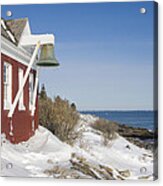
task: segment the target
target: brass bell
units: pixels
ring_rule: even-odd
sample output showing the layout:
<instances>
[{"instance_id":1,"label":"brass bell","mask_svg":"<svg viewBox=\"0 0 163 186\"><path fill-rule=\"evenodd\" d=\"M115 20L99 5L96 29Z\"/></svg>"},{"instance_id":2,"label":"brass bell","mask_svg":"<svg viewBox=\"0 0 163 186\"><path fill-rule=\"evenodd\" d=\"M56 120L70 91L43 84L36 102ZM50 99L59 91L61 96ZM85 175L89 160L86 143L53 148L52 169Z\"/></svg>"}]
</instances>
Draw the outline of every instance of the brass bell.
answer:
<instances>
[{"instance_id":1,"label":"brass bell","mask_svg":"<svg viewBox=\"0 0 163 186\"><path fill-rule=\"evenodd\" d=\"M37 63L38 66L49 67L54 66L58 66L59 64L56 58L55 59L54 50L54 45L52 44L46 44L42 45L42 46L40 54L40 58L38 62Z\"/></svg>"}]
</instances>

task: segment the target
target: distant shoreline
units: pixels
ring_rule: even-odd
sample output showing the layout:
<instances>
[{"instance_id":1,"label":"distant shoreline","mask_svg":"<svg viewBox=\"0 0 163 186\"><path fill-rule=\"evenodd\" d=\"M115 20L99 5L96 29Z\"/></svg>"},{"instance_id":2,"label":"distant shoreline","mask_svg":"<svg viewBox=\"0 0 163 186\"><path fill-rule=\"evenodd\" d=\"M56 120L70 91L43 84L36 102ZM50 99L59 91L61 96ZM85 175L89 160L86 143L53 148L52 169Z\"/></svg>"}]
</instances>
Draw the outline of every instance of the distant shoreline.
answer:
<instances>
[{"instance_id":1,"label":"distant shoreline","mask_svg":"<svg viewBox=\"0 0 163 186\"><path fill-rule=\"evenodd\" d=\"M158 137L157 132L157 130L149 130L148 128L136 126L133 126L114 121L109 118L106 119L111 123L115 123L116 126L117 124L117 131L120 136L122 136L132 143L142 148L153 150ZM81 115L89 115L93 117L95 117L100 119L103 118L92 114L85 113L81 113ZM105 119L104 117L103 119Z\"/></svg>"},{"instance_id":2,"label":"distant shoreline","mask_svg":"<svg viewBox=\"0 0 163 186\"><path fill-rule=\"evenodd\" d=\"M139 111L141 110L119 111L113 111L106 110L102 111L80 111L81 114L88 114L101 118L116 122L120 124L125 125L130 127L146 129L150 131L154 131L158 122L157 121L157 111L145 110Z\"/></svg>"},{"instance_id":3,"label":"distant shoreline","mask_svg":"<svg viewBox=\"0 0 163 186\"><path fill-rule=\"evenodd\" d=\"M158 110L78 110L79 113L83 113L94 112L158 112Z\"/></svg>"}]
</instances>

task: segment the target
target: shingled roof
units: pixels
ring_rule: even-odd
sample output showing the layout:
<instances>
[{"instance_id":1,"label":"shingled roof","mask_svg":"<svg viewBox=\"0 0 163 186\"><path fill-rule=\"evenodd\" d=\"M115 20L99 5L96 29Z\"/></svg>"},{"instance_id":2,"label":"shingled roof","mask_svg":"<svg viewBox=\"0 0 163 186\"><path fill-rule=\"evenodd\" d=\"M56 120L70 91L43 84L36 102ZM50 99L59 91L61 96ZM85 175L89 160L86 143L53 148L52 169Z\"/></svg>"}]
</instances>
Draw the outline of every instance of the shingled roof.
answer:
<instances>
[{"instance_id":1,"label":"shingled roof","mask_svg":"<svg viewBox=\"0 0 163 186\"><path fill-rule=\"evenodd\" d=\"M7 32L8 29L13 35L17 43L19 42L21 36L26 24L28 20L28 18L22 18L20 19L4 20L5 24L6 24L7 30L4 29L1 23L1 32L2 36L3 36L7 39L11 41L11 39Z\"/></svg>"},{"instance_id":2,"label":"shingled roof","mask_svg":"<svg viewBox=\"0 0 163 186\"><path fill-rule=\"evenodd\" d=\"M7 26L8 26L15 37L17 41L19 41L23 31L28 20L28 18L22 18L20 19L7 20L6 22Z\"/></svg>"}]
</instances>

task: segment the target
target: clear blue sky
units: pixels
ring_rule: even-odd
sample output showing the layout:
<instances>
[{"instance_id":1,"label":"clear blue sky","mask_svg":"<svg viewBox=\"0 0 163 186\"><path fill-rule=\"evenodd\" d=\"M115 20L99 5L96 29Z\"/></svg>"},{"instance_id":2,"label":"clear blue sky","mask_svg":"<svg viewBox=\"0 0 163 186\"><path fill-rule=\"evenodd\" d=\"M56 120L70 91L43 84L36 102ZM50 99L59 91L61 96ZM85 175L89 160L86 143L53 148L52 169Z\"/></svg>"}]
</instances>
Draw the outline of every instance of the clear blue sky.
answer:
<instances>
[{"instance_id":1,"label":"clear blue sky","mask_svg":"<svg viewBox=\"0 0 163 186\"><path fill-rule=\"evenodd\" d=\"M153 2L133 2L131 3L108 3L86 4L66 4L22 5L2 6L2 17L7 19L5 14L7 10L11 10L13 14L12 18L28 17L31 25L32 32L36 34L45 33L51 33L55 34L56 40L55 54L60 63L60 67L55 69L42 69L40 73L40 84L44 83L46 87L49 96L53 97L57 95L76 103L79 110L127 110L131 109L148 110L153 108L153 19ZM147 10L147 14L140 14L139 9L144 6Z\"/></svg>"}]
</instances>

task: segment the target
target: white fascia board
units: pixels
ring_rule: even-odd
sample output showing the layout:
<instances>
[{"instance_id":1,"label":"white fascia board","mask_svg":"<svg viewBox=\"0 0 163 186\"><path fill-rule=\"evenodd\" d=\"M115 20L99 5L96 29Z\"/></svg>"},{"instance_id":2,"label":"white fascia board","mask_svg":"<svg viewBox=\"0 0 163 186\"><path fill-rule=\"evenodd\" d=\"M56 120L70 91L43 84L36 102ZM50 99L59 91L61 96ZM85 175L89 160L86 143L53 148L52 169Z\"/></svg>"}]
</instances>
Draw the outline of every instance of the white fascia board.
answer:
<instances>
[{"instance_id":1,"label":"white fascia board","mask_svg":"<svg viewBox=\"0 0 163 186\"><path fill-rule=\"evenodd\" d=\"M21 40L20 38L19 45L22 46L29 46L36 45L40 40L41 45L46 44L53 44L54 46L54 35L52 34L43 34L41 35L22 35Z\"/></svg>"},{"instance_id":2,"label":"white fascia board","mask_svg":"<svg viewBox=\"0 0 163 186\"><path fill-rule=\"evenodd\" d=\"M21 47L19 47L15 45L2 36L1 37L1 53L6 55L12 58L22 64L26 66L28 66L29 62L31 58L31 54ZM35 69L35 66L31 67L34 69Z\"/></svg>"},{"instance_id":3,"label":"white fascia board","mask_svg":"<svg viewBox=\"0 0 163 186\"><path fill-rule=\"evenodd\" d=\"M5 23L3 19L1 19L1 24L4 29L12 41L12 42L16 43L15 37L13 35L10 30L7 29L9 28L7 28Z\"/></svg>"},{"instance_id":4,"label":"white fascia board","mask_svg":"<svg viewBox=\"0 0 163 186\"><path fill-rule=\"evenodd\" d=\"M3 19L1 19L1 24L6 31L7 28L5 24Z\"/></svg>"},{"instance_id":5,"label":"white fascia board","mask_svg":"<svg viewBox=\"0 0 163 186\"><path fill-rule=\"evenodd\" d=\"M6 30L6 31L13 43L16 43L16 41L12 33L8 30Z\"/></svg>"}]
</instances>

